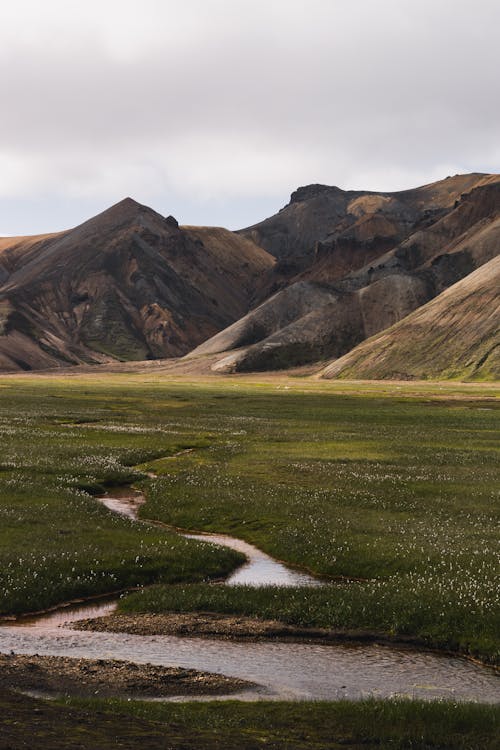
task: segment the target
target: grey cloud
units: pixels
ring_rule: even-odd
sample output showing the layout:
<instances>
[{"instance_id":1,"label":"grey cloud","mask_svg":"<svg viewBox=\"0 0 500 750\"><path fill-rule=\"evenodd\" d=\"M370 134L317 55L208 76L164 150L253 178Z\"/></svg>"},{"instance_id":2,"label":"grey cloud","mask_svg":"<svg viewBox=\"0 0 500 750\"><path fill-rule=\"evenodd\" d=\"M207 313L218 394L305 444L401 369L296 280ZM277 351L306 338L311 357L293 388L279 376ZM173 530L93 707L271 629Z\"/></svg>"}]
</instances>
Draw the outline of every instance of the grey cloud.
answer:
<instances>
[{"instance_id":1,"label":"grey cloud","mask_svg":"<svg viewBox=\"0 0 500 750\"><path fill-rule=\"evenodd\" d=\"M22 206L45 205L46 221L83 219L90 205L104 206L128 193L167 212L178 206L183 222L202 223L213 209L215 222L234 227L257 220L276 210L299 183L321 181L346 187L397 189L442 176L441 169L500 171L500 157L497 134L500 111L498 88L500 6L494 0L478 0L473 4L460 0L308 0L239 0L104 2L22 1L0 13L0 231L21 232L51 229L23 216Z\"/></svg>"}]
</instances>

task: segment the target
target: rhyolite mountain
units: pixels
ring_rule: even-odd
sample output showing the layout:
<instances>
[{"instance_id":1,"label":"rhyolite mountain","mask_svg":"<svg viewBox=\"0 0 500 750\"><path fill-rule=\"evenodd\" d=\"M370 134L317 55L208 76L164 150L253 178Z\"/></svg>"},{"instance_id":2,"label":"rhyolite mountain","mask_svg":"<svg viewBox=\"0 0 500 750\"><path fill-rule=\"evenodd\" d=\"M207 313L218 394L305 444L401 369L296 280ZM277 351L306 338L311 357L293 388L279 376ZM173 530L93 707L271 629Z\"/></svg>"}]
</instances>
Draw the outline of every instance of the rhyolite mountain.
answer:
<instances>
[{"instance_id":1,"label":"rhyolite mountain","mask_svg":"<svg viewBox=\"0 0 500 750\"><path fill-rule=\"evenodd\" d=\"M342 356L365 339L394 324L497 255L500 248L500 175L473 174L451 177L434 184L398 193L359 193L321 186L311 186L293 193L291 202L277 215L242 232L243 236L258 242L278 259L269 275L278 290L245 316L198 347L188 357L221 354L211 369L221 372L250 371L283 368ZM291 263L298 274L283 282Z\"/></svg>"},{"instance_id":2,"label":"rhyolite mountain","mask_svg":"<svg viewBox=\"0 0 500 750\"><path fill-rule=\"evenodd\" d=\"M209 359L213 371L225 372L274 369L340 358L365 340L397 323L450 288L498 255L500 244L500 175L472 174L455 176L411 190L396 192L345 191L335 186L311 185L299 188L279 213L238 233L219 228L183 226L128 198L74 229L50 235L0 239L0 370L36 369L74 364L183 357Z\"/></svg>"},{"instance_id":3,"label":"rhyolite mountain","mask_svg":"<svg viewBox=\"0 0 500 750\"><path fill-rule=\"evenodd\" d=\"M326 378L339 377L357 379L448 379L500 379L500 255L494 258L391 327L362 343L349 352L326 367L321 375Z\"/></svg>"},{"instance_id":4,"label":"rhyolite mountain","mask_svg":"<svg viewBox=\"0 0 500 750\"><path fill-rule=\"evenodd\" d=\"M337 187L316 184L302 187L292 193L289 203L275 215L238 233L271 253L278 261L272 275L276 287L301 273L304 277L318 281L334 281L372 261L400 244L411 235L430 226L450 212L463 195L475 188L499 180L498 176L474 173L453 176L435 183L409 190L394 192L345 191Z\"/></svg>"},{"instance_id":5,"label":"rhyolite mountain","mask_svg":"<svg viewBox=\"0 0 500 750\"><path fill-rule=\"evenodd\" d=\"M257 294L262 279L275 263L273 257L244 238L222 228L180 227L172 216L165 218L149 208L128 198L74 229L56 234L36 237L0 239L0 369L35 369L65 365L180 356L246 313Z\"/></svg>"}]
</instances>

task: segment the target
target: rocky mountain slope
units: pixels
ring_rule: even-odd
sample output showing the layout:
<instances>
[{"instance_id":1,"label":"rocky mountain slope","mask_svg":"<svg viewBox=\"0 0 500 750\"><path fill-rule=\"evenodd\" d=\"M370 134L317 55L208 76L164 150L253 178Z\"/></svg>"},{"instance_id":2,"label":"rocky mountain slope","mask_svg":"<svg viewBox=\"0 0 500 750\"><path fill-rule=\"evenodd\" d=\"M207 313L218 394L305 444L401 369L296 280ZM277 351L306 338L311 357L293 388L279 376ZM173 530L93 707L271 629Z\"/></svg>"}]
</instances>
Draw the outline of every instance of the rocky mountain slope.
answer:
<instances>
[{"instance_id":1,"label":"rocky mountain slope","mask_svg":"<svg viewBox=\"0 0 500 750\"><path fill-rule=\"evenodd\" d=\"M257 293L262 279L275 263L273 257L246 239L224 229L180 227L172 217L166 218L130 199L126 199L96 217L69 231L36 237L0 239L0 369L36 369L63 365L180 356L246 313Z\"/></svg>"},{"instance_id":2,"label":"rocky mountain slope","mask_svg":"<svg viewBox=\"0 0 500 750\"><path fill-rule=\"evenodd\" d=\"M500 379L500 259L499 255L390 328L364 342L342 357L327 366L323 373L324 378L342 377L358 379L429 379L453 378Z\"/></svg>"},{"instance_id":3,"label":"rocky mountain slope","mask_svg":"<svg viewBox=\"0 0 500 750\"><path fill-rule=\"evenodd\" d=\"M392 325L497 255L500 247L500 175L460 175L412 191L390 194L347 194L337 188L317 186L297 191L289 205L276 216L242 233L260 243L280 259L270 275L283 274L283 260L299 258L302 265L312 235L328 232L327 207L335 221L344 210L344 218L334 231L317 240L309 258L310 263L284 287L241 319L195 349L189 356L221 353L220 359L212 368L224 372L275 369L341 356L365 339ZM283 236L294 237L294 221L299 239L285 246ZM277 232L276 226L289 229Z\"/></svg>"},{"instance_id":4,"label":"rocky mountain slope","mask_svg":"<svg viewBox=\"0 0 500 750\"><path fill-rule=\"evenodd\" d=\"M415 232L431 225L448 213L463 194L481 185L496 181L496 176L474 173L455 176L411 190L395 192L345 191L335 186L311 185L299 188L291 196L290 202L275 215L238 233L251 240L277 258L278 262L272 274L275 290L301 272L304 277L318 281L334 281L367 264L384 253L394 248Z\"/></svg>"},{"instance_id":5,"label":"rocky mountain slope","mask_svg":"<svg viewBox=\"0 0 500 750\"><path fill-rule=\"evenodd\" d=\"M367 339L399 322L498 255L500 246L500 175L473 174L454 176L429 185L396 193L352 191L312 184L294 191L288 204L274 216L239 232L210 227L179 227L176 221L128 198L75 229L34 237L0 238L0 370L33 369L80 364L168 358L210 356L212 369L223 372L275 369L340 358Z\"/></svg>"}]
</instances>

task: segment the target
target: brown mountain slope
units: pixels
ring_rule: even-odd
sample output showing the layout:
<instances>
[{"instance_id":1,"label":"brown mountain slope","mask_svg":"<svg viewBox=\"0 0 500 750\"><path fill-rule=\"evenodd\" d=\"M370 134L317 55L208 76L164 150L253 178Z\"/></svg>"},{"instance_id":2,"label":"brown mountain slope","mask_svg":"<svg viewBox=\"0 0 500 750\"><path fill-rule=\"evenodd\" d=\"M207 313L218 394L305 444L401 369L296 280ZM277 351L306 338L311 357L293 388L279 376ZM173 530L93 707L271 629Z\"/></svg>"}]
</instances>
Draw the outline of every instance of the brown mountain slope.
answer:
<instances>
[{"instance_id":1,"label":"brown mountain slope","mask_svg":"<svg viewBox=\"0 0 500 750\"><path fill-rule=\"evenodd\" d=\"M391 325L394 321L403 317L428 299L425 282L418 278L393 274L379 280L369 287L354 291L334 289L309 282L298 282L277 294L228 328L202 344L186 356L190 358L219 352L222 357L211 367L215 371L224 372L269 370L287 368L320 360L349 351L372 332ZM295 303L290 307L291 299Z\"/></svg>"},{"instance_id":2,"label":"brown mountain slope","mask_svg":"<svg viewBox=\"0 0 500 750\"><path fill-rule=\"evenodd\" d=\"M0 237L0 285L4 284L10 276L19 266L29 262L30 258L34 258L42 246L47 242L59 236L59 233L22 237Z\"/></svg>"},{"instance_id":3,"label":"brown mountain slope","mask_svg":"<svg viewBox=\"0 0 500 750\"><path fill-rule=\"evenodd\" d=\"M130 199L125 200L74 229L56 234L30 238L5 238L0 241L0 369L27 369L80 363L176 356L181 355L247 312L264 274L275 264L272 257L249 241L221 228L181 228L171 216L167 219Z\"/></svg>"},{"instance_id":4,"label":"brown mountain slope","mask_svg":"<svg viewBox=\"0 0 500 750\"><path fill-rule=\"evenodd\" d=\"M188 356L226 352L215 368L230 371L261 370L287 367L342 355L368 337L392 325L498 254L500 243L500 176L481 176L480 180L466 175L462 181L455 178L409 192L417 205L422 206L425 196L430 196L431 214L439 204L439 218L429 218L428 225L419 224L402 242L376 259L332 282L317 279L315 263L287 288L278 292L242 319L203 344ZM474 187L457 199L455 190L444 193L445 185L465 184L469 178ZM444 210L446 199L451 204Z\"/></svg>"},{"instance_id":5,"label":"brown mountain slope","mask_svg":"<svg viewBox=\"0 0 500 750\"><path fill-rule=\"evenodd\" d=\"M325 378L383 379L388 378L404 379L447 378L474 379L500 379L500 255L460 281L389 329L364 342L344 356L330 364L322 373Z\"/></svg>"},{"instance_id":6,"label":"brown mountain slope","mask_svg":"<svg viewBox=\"0 0 500 750\"><path fill-rule=\"evenodd\" d=\"M239 232L276 257L279 262L270 277L269 290L274 292L299 273L306 279L325 282L332 282L365 265L396 246L420 229L424 229L450 212L463 194L497 179L496 176L474 173L449 177L441 181L410 190L395 192L344 191L339 188L322 185L311 185L299 188L292 195L289 203L275 215Z\"/></svg>"}]
</instances>

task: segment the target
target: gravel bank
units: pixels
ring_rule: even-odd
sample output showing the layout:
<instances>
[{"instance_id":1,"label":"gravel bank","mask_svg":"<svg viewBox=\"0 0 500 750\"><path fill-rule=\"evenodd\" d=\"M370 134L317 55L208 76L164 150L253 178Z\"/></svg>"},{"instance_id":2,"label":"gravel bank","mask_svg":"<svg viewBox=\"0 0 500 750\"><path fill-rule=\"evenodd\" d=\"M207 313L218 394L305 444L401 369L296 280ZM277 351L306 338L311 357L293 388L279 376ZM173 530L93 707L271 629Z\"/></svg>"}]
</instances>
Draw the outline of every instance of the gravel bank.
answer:
<instances>
[{"instance_id":1,"label":"gravel bank","mask_svg":"<svg viewBox=\"0 0 500 750\"><path fill-rule=\"evenodd\" d=\"M167 635L217 637L228 639L291 638L303 638L326 637L329 631L318 629L308 629L291 626L276 620L263 620L242 616L223 615L214 613L177 613L155 614L130 614L115 613L99 618L77 621L71 625L74 629L123 633L138 635Z\"/></svg>"},{"instance_id":2,"label":"gravel bank","mask_svg":"<svg viewBox=\"0 0 500 750\"><path fill-rule=\"evenodd\" d=\"M253 687L252 683L237 679L195 670L103 659L95 660L50 656L0 655L0 687L59 695L113 697L156 697L182 695L214 695L231 693Z\"/></svg>"}]
</instances>

